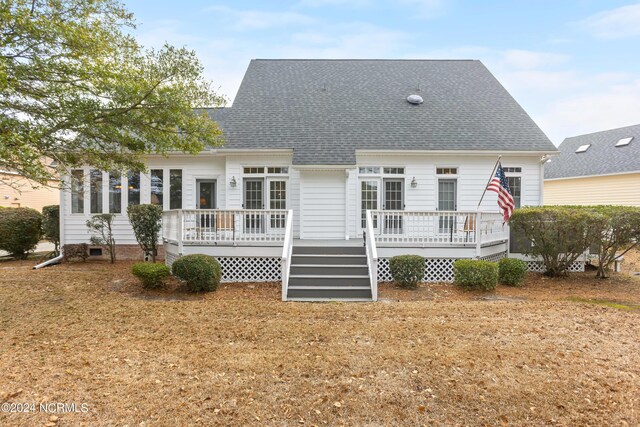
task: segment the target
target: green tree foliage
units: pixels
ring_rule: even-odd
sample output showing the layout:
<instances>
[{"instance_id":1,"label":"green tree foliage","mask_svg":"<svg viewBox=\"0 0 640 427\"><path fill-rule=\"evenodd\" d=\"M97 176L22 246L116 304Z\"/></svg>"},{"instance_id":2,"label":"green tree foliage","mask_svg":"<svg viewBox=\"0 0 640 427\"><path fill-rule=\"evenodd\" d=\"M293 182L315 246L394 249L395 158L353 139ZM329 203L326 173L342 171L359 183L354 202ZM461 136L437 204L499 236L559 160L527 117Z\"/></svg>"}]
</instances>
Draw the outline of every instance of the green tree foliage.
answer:
<instances>
[{"instance_id":1,"label":"green tree foliage","mask_svg":"<svg viewBox=\"0 0 640 427\"><path fill-rule=\"evenodd\" d=\"M44 157L54 159L64 168L87 164L102 170L143 170L142 155L150 153L165 154L173 149L194 154L207 146L221 143L221 131L203 112L195 113L194 108L220 106L225 102L202 77L203 68L193 51L166 45L158 50L144 50L130 34L135 25L133 17L117 0L11 0L0 2L0 169L14 171L45 186L56 172L41 161Z\"/></svg>"},{"instance_id":2,"label":"green tree foliage","mask_svg":"<svg viewBox=\"0 0 640 427\"><path fill-rule=\"evenodd\" d=\"M116 257L115 239L113 235L113 221L116 215L112 214L98 214L92 216L91 219L87 220L86 224L92 234L90 240L93 245L101 246L105 248L109 254L111 263L115 263Z\"/></svg>"},{"instance_id":3,"label":"green tree foliage","mask_svg":"<svg viewBox=\"0 0 640 427\"><path fill-rule=\"evenodd\" d=\"M29 252L35 248L41 237L42 233L42 216L38 211L28 208L5 208L0 210L0 249L9 252L15 259L26 259Z\"/></svg>"},{"instance_id":4,"label":"green tree foliage","mask_svg":"<svg viewBox=\"0 0 640 427\"><path fill-rule=\"evenodd\" d=\"M51 242L55 244L54 254L56 255L59 253L60 231L59 205L50 205L48 206L44 206L42 210L43 220L42 225L43 237Z\"/></svg>"},{"instance_id":5,"label":"green tree foliage","mask_svg":"<svg viewBox=\"0 0 640 427\"><path fill-rule=\"evenodd\" d=\"M611 266L617 258L623 255L637 245L640 238L640 208L636 207L618 206L594 206L588 208L594 215L602 217L599 222L600 228L591 230L596 240L598 263L597 277L602 278L609 278Z\"/></svg>"},{"instance_id":6,"label":"green tree foliage","mask_svg":"<svg viewBox=\"0 0 640 427\"><path fill-rule=\"evenodd\" d=\"M160 206L149 204L144 204L140 205L129 205L127 209L127 214L137 240L143 251L151 257L151 261L155 264L159 234L161 229L162 209Z\"/></svg>"},{"instance_id":7,"label":"green tree foliage","mask_svg":"<svg viewBox=\"0 0 640 427\"><path fill-rule=\"evenodd\" d=\"M525 249L525 253L541 259L545 266L545 274L553 277L565 275L569 267L600 237L597 231L604 227L605 221L603 215L594 215L592 211L581 206L548 206L544 207L527 207L516 210L511 217L509 223L512 230L520 231L533 243Z\"/></svg>"}]
</instances>

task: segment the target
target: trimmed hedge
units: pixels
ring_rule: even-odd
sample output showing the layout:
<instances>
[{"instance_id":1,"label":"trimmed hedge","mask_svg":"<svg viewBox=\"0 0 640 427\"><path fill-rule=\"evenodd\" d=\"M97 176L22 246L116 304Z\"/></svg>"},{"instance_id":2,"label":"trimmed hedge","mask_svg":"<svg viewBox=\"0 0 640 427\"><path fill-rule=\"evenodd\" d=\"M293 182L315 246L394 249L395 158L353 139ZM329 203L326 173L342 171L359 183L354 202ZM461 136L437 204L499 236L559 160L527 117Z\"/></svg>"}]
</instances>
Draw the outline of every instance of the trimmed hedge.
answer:
<instances>
[{"instance_id":1,"label":"trimmed hedge","mask_svg":"<svg viewBox=\"0 0 640 427\"><path fill-rule=\"evenodd\" d=\"M425 260L423 257L416 255L401 255L391 258L389 263L390 271L394 280L399 286L409 288L416 288L418 283L423 279L425 272Z\"/></svg>"},{"instance_id":2,"label":"trimmed hedge","mask_svg":"<svg viewBox=\"0 0 640 427\"><path fill-rule=\"evenodd\" d=\"M171 270L167 265L158 263L137 263L132 266L132 273L140 279L144 288L149 289L158 288L164 286L164 280L171 274Z\"/></svg>"},{"instance_id":3,"label":"trimmed hedge","mask_svg":"<svg viewBox=\"0 0 640 427\"><path fill-rule=\"evenodd\" d=\"M89 254L89 245L85 243L81 243L79 244L66 244L62 246L63 260L65 262L69 262L75 260L80 259L84 262L88 258Z\"/></svg>"},{"instance_id":4,"label":"trimmed hedge","mask_svg":"<svg viewBox=\"0 0 640 427\"><path fill-rule=\"evenodd\" d=\"M460 259L453 262L454 284L461 286L466 290L494 290L498 283L498 267L497 263L482 260Z\"/></svg>"},{"instance_id":5,"label":"trimmed hedge","mask_svg":"<svg viewBox=\"0 0 640 427\"><path fill-rule=\"evenodd\" d=\"M219 263L214 257L200 254L185 255L172 263L172 271L173 275L186 282L188 289L193 292L208 291L215 291L221 280L221 268Z\"/></svg>"},{"instance_id":6,"label":"trimmed hedge","mask_svg":"<svg viewBox=\"0 0 640 427\"><path fill-rule=\"evenodd\" d=\"M60 235L60 228L59 205L50 205L42 207L43 220L42 225L43 237L54 244L54 251L56 255L59 251Z\"/></svg>"},{"instance_id":7,"label":"trimmed hedge","mask_svg":"<svg viewBox=\"0 0 640 427\"><path fill-rule=\"evenodd\" d=\"M6 208L0 210L0 249L9 252L15 259L26 259L29 252L34 249L42 236L42 216L38 211L28 208Z\"/></svg>"},{"instance_id":8,"label":"trimmed hedge","mask_svg":"<svg viewBox=\"0 0 640 427\"><path fill-rule=\"evenodd\" d=\"M498 262L499 282L504 285L513 286L518 286L523 283L528 269L527 263L521 260L512 258L503 258Z\"/></svg>"},{"instance_id":9,"label":"trimmed hedge","mask_svg":"<svg viewBox=\"0 0 640 427\"><path fill-rule=\"evenodd\" d=\"M129 205L127 209L127 214L135 236L140 246L146 255L150 256L152 262L155 262L160 231L162 224L162 207L150 204L142 204L140 205Z\"/></svg>"}]
</instances>

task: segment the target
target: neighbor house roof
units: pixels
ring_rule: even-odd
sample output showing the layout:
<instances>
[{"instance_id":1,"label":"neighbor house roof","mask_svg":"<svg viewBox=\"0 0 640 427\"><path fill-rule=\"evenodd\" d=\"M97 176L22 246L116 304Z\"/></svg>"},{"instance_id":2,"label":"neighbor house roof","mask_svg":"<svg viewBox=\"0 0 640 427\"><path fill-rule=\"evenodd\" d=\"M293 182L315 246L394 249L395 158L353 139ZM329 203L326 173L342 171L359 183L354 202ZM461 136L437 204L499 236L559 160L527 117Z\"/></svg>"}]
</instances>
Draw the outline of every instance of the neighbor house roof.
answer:
<instances>
[{"instance_id":1,"label":"neighbor house roof","mask_svg":"<svg viewBox=\"0 0 640 427\"><path fill-rule=\"evenodd\" d=\"M293 149L293 165L355 165L355 149L388 150L478 150L508 152L529 151L552 152L557 150L542 131L480 61L470 60L257 60L251 61L233 104L220 120L225 132L225 148L250 149L254 148ZM419 94L425 101L418 105L407 102L407 96Z\"/></svg>"},{"instance_id":2,"label":"neighbor house roof","mask_svg":"<svg viewBox=\"0 0 640 427\"><path fill-rule=\"evenodd\" d=\"M551 179L586 176L614 174L640 171L640 125L636 125L567 138L559 146L560 154L545 165L545 179ZM625 142L628 138L632 138L628 144L616 146L621 139ZM581 152L575 152L581 147Z\"/></svg>"}]
</instances>

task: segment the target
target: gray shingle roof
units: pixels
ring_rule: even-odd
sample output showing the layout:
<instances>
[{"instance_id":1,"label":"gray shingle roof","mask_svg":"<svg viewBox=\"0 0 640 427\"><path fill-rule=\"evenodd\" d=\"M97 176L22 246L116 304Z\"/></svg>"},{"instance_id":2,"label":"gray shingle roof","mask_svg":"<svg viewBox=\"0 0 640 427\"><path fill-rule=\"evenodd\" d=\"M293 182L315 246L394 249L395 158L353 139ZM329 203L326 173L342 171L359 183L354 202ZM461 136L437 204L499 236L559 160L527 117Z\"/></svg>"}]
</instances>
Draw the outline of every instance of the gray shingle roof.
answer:
<instances>
[{"instance_id":1,"label":"gray shingle roof","mask_svg":"<svg viewBox=\"0 0 640 427\"><path fill-rule=\"evenodd\" d=\"M298 165L355 164L355 149L426 150L557 151L554 146L540 129L480 61L468 60L252 60L245 75L232 107L222 122L226 138L225 148L293 148L293 163ZM412 94L418 94L424 98L424 104L412 105L405 99Z\"/></svg>"},{"instance_id":2,"label":"gray shingle roof","mask_svg":"<svg viewBox=\"0 0 640 427\"><path fill-rule=\"evenodd\" d=\"M636 125L567 138L559 146L561 154L545 165L545 179L573 177L609 174L640 171L640 125ZM634 137L628 146L614 147L621 138ZM579 146L587 144L592 144L587 151L582 153L575 153Z\"/></svg>"}]
</instances>

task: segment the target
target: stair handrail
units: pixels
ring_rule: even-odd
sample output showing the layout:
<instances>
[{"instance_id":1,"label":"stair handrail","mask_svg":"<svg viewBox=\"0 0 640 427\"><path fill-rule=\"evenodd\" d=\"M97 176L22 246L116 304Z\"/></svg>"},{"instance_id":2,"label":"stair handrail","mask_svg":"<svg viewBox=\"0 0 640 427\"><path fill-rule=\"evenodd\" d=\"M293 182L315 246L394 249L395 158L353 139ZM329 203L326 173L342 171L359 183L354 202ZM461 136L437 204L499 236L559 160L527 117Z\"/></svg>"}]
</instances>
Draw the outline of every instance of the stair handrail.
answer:
<instances>
[{"instance_id":1,"label":"stair handrail","mask_svg":"<svg viewBox=\"0 0 640 427\"><path fill-rule=\"evenodd\" d=\"M369 270L369 274L372 298L373 301L377 301L378 293L378 283L377 276L378 258L374 230L372 214L372 210L366 210L366 223L365 244L367 260L367 265Z\"/></svg>"},{"instance_id":2,"label":"stair handrail","mask_svg":"<svg viewBox=\"0 0 640 427\"><path fill-rule=\"evenodd\" d=\"M288 285L289 281L293 244L293 210L288 209L285 227L285 235L283 244L283 248L281 264L282 297L282 301L287 301Z\"/></svg>"}]
</instances>

